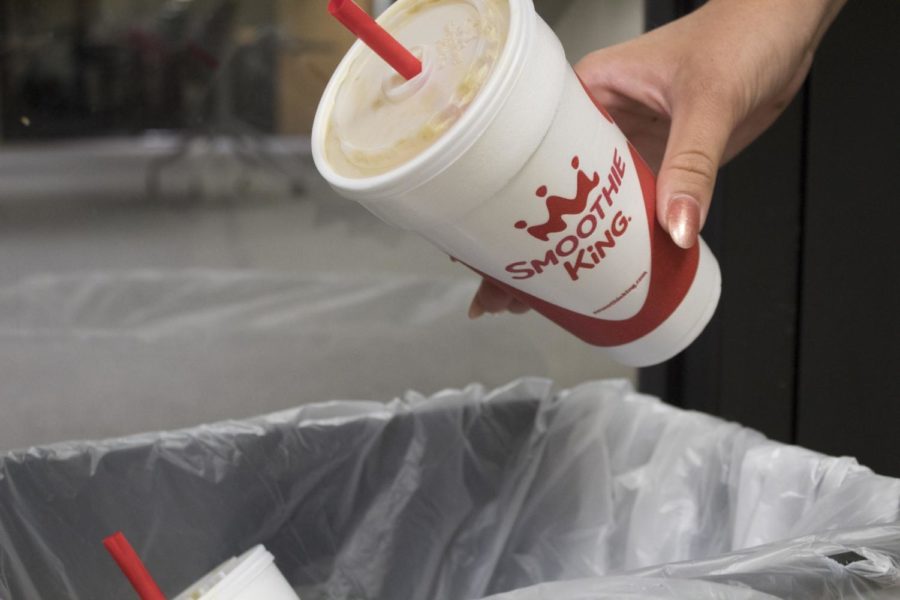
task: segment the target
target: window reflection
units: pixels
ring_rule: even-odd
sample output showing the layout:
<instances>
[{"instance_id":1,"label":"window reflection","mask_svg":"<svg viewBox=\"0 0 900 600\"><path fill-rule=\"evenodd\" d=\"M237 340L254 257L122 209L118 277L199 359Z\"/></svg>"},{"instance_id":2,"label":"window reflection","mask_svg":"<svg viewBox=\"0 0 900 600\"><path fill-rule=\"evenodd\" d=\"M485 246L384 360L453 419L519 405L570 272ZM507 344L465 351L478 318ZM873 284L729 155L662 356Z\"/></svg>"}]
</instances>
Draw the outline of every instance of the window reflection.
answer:
<instances>
[{"instance_id":1,"label":"window reflection","mask_svg":"<svg viewBox=\"0 0 900 600\"><path fill-rule=\"evenodd\" d=\"M149 130L202 129L209 133L236 135L250 132L300 134L308 132L316 102L327 77L351 41L340 28L329 22L321 3L285 0L241 2L230 0L5 0L2 5L0 66L2 91L2 131L4 140L40 139L141 133Z\"/></svg>"}]
</instances>

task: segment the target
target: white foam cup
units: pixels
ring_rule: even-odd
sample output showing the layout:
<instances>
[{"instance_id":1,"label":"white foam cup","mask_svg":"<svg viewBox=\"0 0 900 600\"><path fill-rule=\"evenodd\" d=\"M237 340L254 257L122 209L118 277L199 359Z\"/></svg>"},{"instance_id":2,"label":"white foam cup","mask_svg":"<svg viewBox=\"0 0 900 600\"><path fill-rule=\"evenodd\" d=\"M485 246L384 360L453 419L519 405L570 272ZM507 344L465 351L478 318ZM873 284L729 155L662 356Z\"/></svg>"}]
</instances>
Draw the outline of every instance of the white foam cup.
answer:
<instances>
[{"instance_id":1,"label":"white foam cup","mask_svg":"<svg viewBox=\"0 0 900 600\"><path fill-rule=\"evenodd\" d=\"M300 600L275 564L273 556L261 545L257 545L240 556L229 559L177 596L174 600Z\"/></svg>"},{"instance_id":2,"label":"white foam cup","mask_svg":"<svg viewBox=\"0 0 900 600\"><path fill-rule=\"evenodd\" d=\"M698 336L712 316L721 293L718 263L702 239L692 250L679 249L656 221L655 177L599 103L595 102L569 65L558 38L536 14L531 0L509 0L510 18L506 44L481 91L462 116L440 138L412 159L382 174L363 177L343 176L328 163L325 146L326 132L337 93L353 61L370 50L357 41L337 68L319 104L312 134L313 158L323 177L342 195L357 201L388 223L416 232L586 342L601 347L624 365L645 366L661 362L680 352ZM379 20L389 28L390 18L410 0L398 0Z\"/></svg>"}]
</instances>

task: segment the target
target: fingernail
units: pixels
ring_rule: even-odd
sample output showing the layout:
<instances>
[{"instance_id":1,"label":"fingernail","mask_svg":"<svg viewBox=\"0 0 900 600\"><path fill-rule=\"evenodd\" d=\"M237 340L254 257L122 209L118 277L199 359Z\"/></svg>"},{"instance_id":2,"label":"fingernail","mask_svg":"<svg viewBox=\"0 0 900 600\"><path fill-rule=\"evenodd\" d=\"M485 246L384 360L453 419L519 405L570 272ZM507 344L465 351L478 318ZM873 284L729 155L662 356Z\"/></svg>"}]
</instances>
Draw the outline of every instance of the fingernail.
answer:
<instances>
[{"instance_id":1,"label":"fingernail","mask_svg":"<svg viewBox=\"0 0 900 600\"><path fill-rule=\"evenodd\" d=\"M473 301L469 308L468 313L468 317L471 319L476 319L484 314L484 308L477 302Z\"/></svg>"},{"instance_id":2,"label":"fingernail","mask_svg":"<svg viewBox=\"0 0 900 600\"><path fill-rule=\"evenodd\" d=\"M683 249L691 248L697 241L700 223L700 206L697 200L690 196L681 195L672 197L669 202L667 210L666 221L670 235L675 243Z\"/></svg>"}]
</instances>

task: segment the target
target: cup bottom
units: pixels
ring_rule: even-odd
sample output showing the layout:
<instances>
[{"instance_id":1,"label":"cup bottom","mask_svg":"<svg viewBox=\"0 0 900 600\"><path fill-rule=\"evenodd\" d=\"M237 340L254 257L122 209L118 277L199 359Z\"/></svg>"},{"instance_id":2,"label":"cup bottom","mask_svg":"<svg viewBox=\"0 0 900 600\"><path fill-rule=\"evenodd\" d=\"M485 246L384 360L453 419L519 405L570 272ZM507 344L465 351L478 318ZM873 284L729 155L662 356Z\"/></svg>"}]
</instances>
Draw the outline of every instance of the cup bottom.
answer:
<instances>
[{"instance_id":1,"label":"cup bottom","mask_svg":"<svg viewBox=\"0 0 900 600\"><path fill-rule=\"evenodd\" d=\"M658 327L640 339L623 345L605 348L605 352L619 362L627 366L642 367L651 366L666 361L682 351L698 337L714 314L721 291L721 276L718 263L711 251L701 237L699 241L699 260L694 281L685 297L669 318Z\"/></svg>"}]
</instances>

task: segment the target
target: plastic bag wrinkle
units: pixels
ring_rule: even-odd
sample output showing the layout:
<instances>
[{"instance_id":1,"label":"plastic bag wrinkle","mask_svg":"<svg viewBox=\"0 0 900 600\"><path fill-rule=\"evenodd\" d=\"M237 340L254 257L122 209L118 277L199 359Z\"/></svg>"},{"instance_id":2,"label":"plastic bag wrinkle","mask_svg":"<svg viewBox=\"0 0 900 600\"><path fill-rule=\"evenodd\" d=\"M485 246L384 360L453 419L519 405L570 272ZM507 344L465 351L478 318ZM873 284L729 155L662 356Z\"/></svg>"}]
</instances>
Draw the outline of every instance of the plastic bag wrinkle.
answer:
<instances>
[{"instance_id":1,"label":"plastic bag wrinkle","mask_svg":"<svg viewBox=\"0 0 900 600\"><path fill-rule=\"evenodd\" d=\"M635 392L623 381L592 382L555 394L548 380L526 379L492 390L476 385L429 395L410 393L393 402L339 401L287 410L256 418L97 442L75 442L8 453L0 458L0 598L72 598L76 600L126 597L129 590L97 542L111 531L124 528L167 594L175 594L221 560L263 542L304 600L419 600L423 598L508 600L626 598L758 599L897 598L900 554L900 482L874 474L853 462L771 442L757 433L703 414L682 411Z\"/></svg>"}]
</instances>

